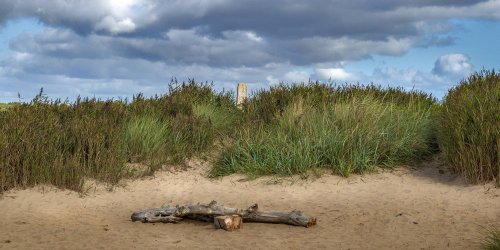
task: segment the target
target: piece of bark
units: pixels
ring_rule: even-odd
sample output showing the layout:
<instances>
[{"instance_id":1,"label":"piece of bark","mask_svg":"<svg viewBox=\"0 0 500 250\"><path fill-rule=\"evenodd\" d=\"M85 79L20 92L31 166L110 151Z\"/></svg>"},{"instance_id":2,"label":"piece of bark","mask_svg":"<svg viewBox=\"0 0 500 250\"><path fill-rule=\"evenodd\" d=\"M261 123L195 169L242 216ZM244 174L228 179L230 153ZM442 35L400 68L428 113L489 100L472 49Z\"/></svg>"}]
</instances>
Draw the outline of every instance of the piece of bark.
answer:
<instances>
[{"instance_id":1,"label":"piece of bark","mask_svg":"<svg viewBox=\"0 0 500 250\"><path fill-rule=\"evenodd\" d=\"M148 222L152 223L157 222L169 222L176 223L185 218L207 221L213 221L216 216L235 215L241 216L243 222L279 223L300 226L309 227L316 224L316 218L307 216L296 210L290 212L272 211L260 211L257 204L251 206L246 209L230 208L219 205L213 200L210 204L191 204L173 207L171 206L165 205L160 208L149 209L133 213L131 217L132 221L141 221L144 223Z\"/></svg>"},{"instance_id":2,"label":"piece of bark","mask_svg":"<svg viewBox=\"0 0 500 250\"><path fill-rule=\"evenodd\" d=\"M242 221L242 217L238 215L233 215L229 216L218 216L214 217L214 227L217 229L223 229L227 231L231 231L242 228L241 227Z\"/></svg>"}]
</instances>

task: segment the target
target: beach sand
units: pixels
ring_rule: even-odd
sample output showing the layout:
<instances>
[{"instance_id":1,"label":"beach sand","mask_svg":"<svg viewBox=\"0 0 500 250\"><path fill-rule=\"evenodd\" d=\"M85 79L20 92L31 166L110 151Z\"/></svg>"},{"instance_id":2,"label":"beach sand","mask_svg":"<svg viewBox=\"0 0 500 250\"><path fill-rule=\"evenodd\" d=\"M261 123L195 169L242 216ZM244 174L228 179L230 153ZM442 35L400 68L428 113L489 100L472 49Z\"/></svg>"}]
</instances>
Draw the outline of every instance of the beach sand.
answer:
<instances>
[{"instance_id":1,"label":"beach sand","mask_svg":"<svg viewBox=\"0 0 500 250\"><path fill-rule=\"evenodd\" d=\"M193 161L187 171L159 171L153 176L131 181L110 191L101 185L89 186L85 196L75 192L46 186L39 186L25 190L13 190L5 193L0 199L0 249L477 249L485 237L484 233L489 226L500 226L500 190L492 184L480 185L467 185L459 178L446 171L444 167L432 162L415 168L404 167L345 178L326 174L321 177L307 179L266 177L248 181L241 174L214 180L205 178L208 166ZM239 231L231 232L214 229L212 224L194 221L185 221L178 224L146 224L130 221L130 213L146 208L158 207L164 204L208 203L212 200L227 206L244 208L258 202L260 210L302 210L306 215L318 217L318 225L308 228L277 224L245 223Z\"/></svg>"}]
</instances>

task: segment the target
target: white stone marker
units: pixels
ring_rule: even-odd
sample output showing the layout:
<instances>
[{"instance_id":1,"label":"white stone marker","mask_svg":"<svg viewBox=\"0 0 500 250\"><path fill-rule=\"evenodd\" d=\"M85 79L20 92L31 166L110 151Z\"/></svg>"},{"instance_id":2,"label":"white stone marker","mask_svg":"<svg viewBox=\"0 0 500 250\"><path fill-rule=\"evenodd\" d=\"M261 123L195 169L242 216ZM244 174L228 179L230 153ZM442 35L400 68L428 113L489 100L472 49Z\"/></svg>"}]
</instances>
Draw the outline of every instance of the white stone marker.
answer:
<instances>
[{"instance_id":1,"label":"white stone marker","mask_svg":"<svg viewBox=\"0 0 500 250\"><path fill-rule=\"evenodd\" d=\"M245 83L238 83L237 90L237 106L241 108L242 103L246 100L247 96L247 84Z\"/></svg>"}]
</instances>

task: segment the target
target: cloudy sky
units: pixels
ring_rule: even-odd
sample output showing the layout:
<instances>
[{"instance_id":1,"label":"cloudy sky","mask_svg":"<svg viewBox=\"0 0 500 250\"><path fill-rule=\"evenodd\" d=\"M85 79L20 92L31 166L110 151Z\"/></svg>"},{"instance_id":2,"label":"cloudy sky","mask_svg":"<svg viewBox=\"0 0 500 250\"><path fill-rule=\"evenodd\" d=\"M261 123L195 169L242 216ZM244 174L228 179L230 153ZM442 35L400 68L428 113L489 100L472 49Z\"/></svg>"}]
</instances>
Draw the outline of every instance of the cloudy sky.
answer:
<instances>
[{"instance_id":1,"label":"cloudy sky","mask_svg":"<svg viewBox=\"0 0 500 250\"><path fill-rule=\"evenodd\" d=\"M29 101L42 87L50 97L73 99L77 96L124 97L140 92L149 95L164 93L171 78L213 82L217 89L234 89L237 82L248 82L251 89L265 88L278 83L321 81L339 83L373 83L385 86L399 86L427 91L440 98L464 76L481 69L500 69L500 0L316 0L107 0L0 0L0 102L18 101L18 92L24 101Z\"/></svg>"}]
</instances>

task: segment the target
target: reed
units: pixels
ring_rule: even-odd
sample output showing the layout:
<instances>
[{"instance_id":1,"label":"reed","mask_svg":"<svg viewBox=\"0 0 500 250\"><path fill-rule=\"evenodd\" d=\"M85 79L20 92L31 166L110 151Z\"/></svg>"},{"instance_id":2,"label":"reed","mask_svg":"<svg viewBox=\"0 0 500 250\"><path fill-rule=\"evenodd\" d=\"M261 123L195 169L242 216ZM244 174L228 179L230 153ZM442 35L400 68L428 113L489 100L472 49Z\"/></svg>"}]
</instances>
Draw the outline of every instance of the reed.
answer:
<instances>
[{"instance_id":1,"label":"reed","mask_svg":"<svg viewBox=\"0 0 500 250\"><path fill-rule=\"evenodd\" d=\"M238 111L232 102L231 93L215 93L210 84L191 81L180 84L173 82L169 87L169 92L165 95L146 98L141 94L134 96L131 102L124 100L101 100L90 98L79 98L73 103L51 100L41 92L29 103L12 105L0 112L0 192L16 187L22 188L40 184L48 184L80 191L86 178L93 178L111 184L116 184L121 178L129 176L126 163L138 161L150 165L151 171L157 169L163 164L178 163L208 150L218 138L224 136L232 120L227 120L218 113L223 110L228 114Z\"/></svg>"},{"instance_id":2,"label":"reed","mask_svg":"<svg viewBox=\"0 0 500 250\"><path fill-rule=\"evenodd\" d=\"M465 177L470 183L476 183L496 180L497 185L500 185L500 103L500 74L493 71L483 71L472 74L469 78L462 81L455 87L450 89L437 116L438 124L438 143L451 169Z\"/></svg>"},{"instance_id":3,"label":"reed","mask_svg":"<svg viewBox=\"0 0 500 250\"><path fill-rule=\"evenodd\" d=\"M0 103L0 112L6 110L11 107L15 106L17 104L15 103Z\"/></svg>"}]
</instances>

